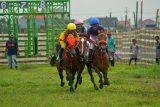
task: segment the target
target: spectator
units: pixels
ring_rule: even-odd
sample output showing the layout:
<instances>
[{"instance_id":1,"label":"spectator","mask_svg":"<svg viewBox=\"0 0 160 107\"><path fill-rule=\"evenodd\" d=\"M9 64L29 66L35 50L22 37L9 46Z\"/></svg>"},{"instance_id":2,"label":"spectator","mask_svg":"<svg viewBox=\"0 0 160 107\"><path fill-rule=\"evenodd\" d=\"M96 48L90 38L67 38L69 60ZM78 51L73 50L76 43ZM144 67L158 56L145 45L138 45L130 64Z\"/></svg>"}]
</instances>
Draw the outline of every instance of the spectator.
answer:
<instances>
[{"instance_id":1,"label":"spectator","mask_svg":"<svg viewBox=\"0 0 160 107\"><path fill-rule=\"evenodd\" d=\"M138 58L139 47L136 42L136 39L134 37L132 40L132 44L130 46L130 55L129 66L131 63L133 59L135 62L135 66Z\"/></svg>"},{"instance_id":2,"label":"spectator","mask_svg":"<svg viewBox=\"0 0 160 107\"><path fill-rule=\"evenodd\" d=\"M156 43L156 63L159 64L160 56L160 45L159 36L157 36L155 37Z\"/></svg>"},{"instance_id":3,"label":"spectator","mask_svg":"<svg viewBox=\"0 0 160 107\"><path fill-rule=\"evenodd\" d=\"M16 59L16 55L19 54L18 51L18 46L16 41L14 41L14 37L15 36L11 35L10 34L9 39L6 43L5 57L7 54L8 58L8 64L11 70L14 66L17 70L18 68Z\"/></svg>"},{"instance_id":4,"label":"spectator","mask_svg":"<svg viewBox=\"0 0 160 107\"><path fill-rule=\"evenodd\" d=\"M111 66L114 66L115 64L114 59L115 49L116 51L115 46L115 41L113 37L112 36L111 31L107 31L107 35L108 39L107 37L108 41L108 50L109 60L111 64Z\"/></svg>"}]
</instances>

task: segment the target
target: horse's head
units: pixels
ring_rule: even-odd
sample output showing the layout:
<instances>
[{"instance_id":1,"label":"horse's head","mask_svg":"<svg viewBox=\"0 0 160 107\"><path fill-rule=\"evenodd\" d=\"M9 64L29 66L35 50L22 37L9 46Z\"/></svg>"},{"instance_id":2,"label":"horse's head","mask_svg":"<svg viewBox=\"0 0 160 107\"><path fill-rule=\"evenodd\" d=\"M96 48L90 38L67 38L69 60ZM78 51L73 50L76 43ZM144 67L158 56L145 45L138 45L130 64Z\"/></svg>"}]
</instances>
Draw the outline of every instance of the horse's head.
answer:
<instances>
[{"instance_id":1,"label":"horse's head","mask_svg":"<svg viewBox=\"0 0 160 107\"><path fill-rule=\"evenodd\" d=\"M66 39L66 48L69 52L70 54L75 55L75 50L76 44L76 40L72 34L69 34L67 38Z\"/></svg>"},{"instance_id":2,"label":"horse's head","mask_svg":"<svg viewBox=\"0 0 160 107\"><path fill-rule=\"evenodd\" d=\"M80 51L83 56L88 47L87 46L87 38L83 36L81 37L80 38L80 42L78 46Z\"/></svg>"},{"instance_id":3,"label":"horse's head","mask_svg":"<svg viewBox=\"0 0 160 107\"><path fill-rule=\"evenodd\" d=\"M101 40L99 41L98 42L98 47L102 52L105 51L106 51L107 47L107 42L105 40Z\"/></svg>"},{"instance_id":4,"label":"horse's head","mask_svg":"<svg viewBox=\"0 0 160 107\"><path fill-rule=\"evenodd\" d=\"M100 34L99 32L98 38L99 42L101 40L105 40L105 42L107 38L106 33L101 32Z\"/></svg>"},{"instance_id":5,"label":"horse's head","mask_svg":"<svg viewBox=\"0 0 160 107\"><path fill-rule=\"evenodd\" d=\"M102 51L106 50L107 46L106 38L106 34L102 32L98 35L98 36L97 40L96 40L98 44L98 48Z\"/></svg>"}]
</instances>

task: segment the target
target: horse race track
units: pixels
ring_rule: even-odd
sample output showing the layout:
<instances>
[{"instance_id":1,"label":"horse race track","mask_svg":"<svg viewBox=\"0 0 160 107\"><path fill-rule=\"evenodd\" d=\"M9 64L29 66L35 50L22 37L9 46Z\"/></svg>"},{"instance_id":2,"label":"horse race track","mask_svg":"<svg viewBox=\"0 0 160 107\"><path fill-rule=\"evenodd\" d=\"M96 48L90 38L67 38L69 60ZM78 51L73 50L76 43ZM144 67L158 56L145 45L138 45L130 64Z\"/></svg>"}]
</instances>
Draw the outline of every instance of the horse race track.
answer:
<instances>
[{"instance_id":1,"label":"horse race track","mask_svg":"<svg viewBox=\"0 0 160 107\"><path fill-rule=\"evenodd\" d=\"M74 93L70 93L69 90L68 84L66 81L64 88L60 87L60 80L57 71L55 67L51 67L48 65L20 65L18 70L10 70L5 66L0 65L0 107L160 107L160 65L137 65L136 67L133 65L129 66L120 64L122 65L116 65L116 67L110 67L109 72L109 76L111 84L110 86L104 86L104 88L98 91L94 90L93 86L90 80L87 70L84 70L83 75L82 73L83 78L83 82ZM98 75L94 72L95 81L96 81L98 85Z\"/></svg>"}]
</instances>

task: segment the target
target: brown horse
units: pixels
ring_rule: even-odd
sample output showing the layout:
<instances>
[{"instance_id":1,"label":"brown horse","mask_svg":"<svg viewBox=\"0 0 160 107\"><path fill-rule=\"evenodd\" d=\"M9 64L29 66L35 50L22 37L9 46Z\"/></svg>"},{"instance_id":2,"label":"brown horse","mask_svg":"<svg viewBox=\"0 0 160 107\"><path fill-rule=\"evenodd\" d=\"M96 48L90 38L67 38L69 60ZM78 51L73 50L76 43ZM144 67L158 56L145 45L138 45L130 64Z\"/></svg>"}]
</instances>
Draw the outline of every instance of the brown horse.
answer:
<instances>
[{"instance_id":1,"label":"brown horse","mask_svg":"<svg viewBox=\"0 0 160 107\"><path fill-rule=\"evenodd\" d=\"M88 63L87 66L87 67L90 77L95 89L98 90L98 88L94 80L94 78L92 74L92 70L91 69L93 68L97 74L98 74L100 79L99 82L100 83L99 88L101 88L102 90L104 84L105 85L109 85L109 81L107 77L109 65L109 61L107 52L106 51L106 47L107 49L106 42L107 44L106 40L101 39L105 37L102 37L106 35L104 34L100 34L98 37L97 44L93 57L94 59L92 63ZM102 73L103 75L103 80L102 77Z\"/></svg>"},{"instance_id":2,"label":"brown horse","mask_svg":"<svg viewBox=\"0 0 160 107\"><path fill-rule=\"evenodd\" d=\"M83 58L83 62L79 63L79 67L78 65L79 69L77 79L75 87L76 90L78 83L81 84L82 82L82 76L81 75L85 67L85 61L86 63L85 58L85 56L87 53L89 49L88 45L87 44L87 38L83 36L81 37L80 38L80 42L78 46L78 47L80 51L81 57ZM79 76L80 76L80 77L79 78ZM79 80L78 81L78 79L79 79Z\"/></svg>"},{"instance_id":3,"label":"brown horse","mask_svg":"<svg viewBox=\"0 0 160 107\"><path fill-rule=\"evenodd\" d=\"M79 70L79 66L78 68L79 65L78 56L77 56L75 51L76 41L74 37L72 37L68 36L66 39L67 43L65 44L67 44L63 55L63 63L61 67L58 61L56 62L57 68L61 81L61 87L63 87L65 83L63 81L63 70L67 71L66 72L66 77L69 83L68 83L70 87L70 91L73 92L74 92L74 90L73 85L76 72L80 71ZM77 81L79 81L80 75L78 72Z\"/></svg>"}]
</instances>

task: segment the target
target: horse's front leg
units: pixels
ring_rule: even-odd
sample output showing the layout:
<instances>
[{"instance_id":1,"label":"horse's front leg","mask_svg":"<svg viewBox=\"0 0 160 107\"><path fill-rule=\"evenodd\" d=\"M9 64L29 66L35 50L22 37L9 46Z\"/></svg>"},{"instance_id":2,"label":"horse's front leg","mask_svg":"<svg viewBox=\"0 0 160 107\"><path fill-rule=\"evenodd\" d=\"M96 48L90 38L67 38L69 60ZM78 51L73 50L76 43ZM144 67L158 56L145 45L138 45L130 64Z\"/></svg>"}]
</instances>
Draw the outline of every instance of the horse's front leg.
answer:
<instances>
[{"instance_id":1,"label":"horse's front leg","mask_svg":"<svg viewBox=\"0 0 160 107\"><path fill-rule=\"evenodd\" d=\"M103 72L104 84L105 85L110 85L110 83L108 77L108 69L104 71Z\"/></svg>"},{"instance_id":2,"label":"horse's front leg","mask_svg":"<svg viewBox=\"0 0 160 107\"><path fill-rule=\"evenodd\" d=\"M58 71L61 81L61 87L63 87L65 83L63 81L63 69L59 68L58 69L57 67Z\"/></svg>"},{"instance_id":3,"label":"horse's front leg","mask_svg":"<svg viewBox=\"0 0 160 107\"><path fill-rule=\"evenodd\" d=\"M85 63L84 62L81 69L81 73L80 76L81 74L79 81L80 86L82 83L82 75L81 75L85 67Z\"/></svg>"},{"instance_id":4,"label":"horse's front leg","mask_svg":"<svg viewBox=\"0 0 160 107\"><path fill-rule=\"evenodd\" d=\"M73 78L69 70L66 71L69 82L70 88L70 92L74 92L73 83Z\"/></svg>"},{"instance_id":5,"label":"horse's front leg","mask_svg":"<svg viewBox=\"0 0 160 107\"><path fill-rule=\"evenodd\" d=\"M103 83L102 74L101 74L99 69L97 67L93 66L93 68L94 68L96 73L97 73L100 79L99 81L100 83L99 88L103 89L101 88L103 88Z\"/></svg>"},{"instance_id":6,"label":"horse's front leg","mask_svg":"<svg viewBox=\"0 0 160 107\"><path fill-rule=\"evenodd\" d=\"M95 90L98 90L98 88L94 80L93 73L92 75L91 65L89 64L87 64L88 73L89 73L91 80L94 86Z\"/></svg>"},{"instance_id":7,"label":"horse's front leg","mask_svg":"<svg viewBox=\"0 0 160 107\"><path fill-rule=\"evenodd\" d=\"M78 71L77 79L76 80L75 89L77 89L78 83L80 81L82 81L82 77L81 76L82 70L80 68Z\"/></svg>"}]
</instances>

